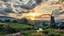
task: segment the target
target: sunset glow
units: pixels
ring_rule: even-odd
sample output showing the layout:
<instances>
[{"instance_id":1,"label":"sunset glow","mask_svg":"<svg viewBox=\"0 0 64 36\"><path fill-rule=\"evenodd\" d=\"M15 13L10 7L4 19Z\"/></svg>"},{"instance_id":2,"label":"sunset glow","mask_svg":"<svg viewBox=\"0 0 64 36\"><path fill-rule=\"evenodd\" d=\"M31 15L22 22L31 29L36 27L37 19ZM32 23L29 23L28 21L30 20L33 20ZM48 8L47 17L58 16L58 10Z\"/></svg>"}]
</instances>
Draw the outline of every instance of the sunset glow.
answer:
<instances>
[{"instance_id":1,"label":"sunset glow","mask_svg":"<svg viewBox=\"0 0 64 36\"><path fill-rule=\"evenodd\" d=\"M29 13L28 16L34 17L38 15L39 14L33 13Z\"/></svg>"},{"instance_id":2,"label":"sunset glow","mask_svg":"<svg viewBox=\"0 0 64 36\"><path fill-rule=\"evenodd\" d=\"M31 20L35 20L35 18L33 17L31 18L29 19Z\"/></svg>"},{"instance_id":3,"label":"sunset glow","mask_svg":"<svg viewBox=\"0 0 64 36\"><path fill-rule=\"evenodd\" d=\"M7 16L14 17L14 18L23 18L23 17L26 17L26 18L34 20L34 17L36 17L37 19L36 20L38 19L41 20L41 18L42 18L43 21L45 19L46 20L47 19L48 20L48 18L50 18L50 16L44 15L44 17L48 17L48 18L44 18L44 19L42 18L43 15L42 14L51 14L52 13L52 11L55 11L58 12L59 10L57 10L62 8L62 11L64 9L64 2L61 2L61 0L48 0L46 1L46 0L44 0L39 5L36 5L33 9L29 9L29 10L25 9L21 7L23 4L22 4L23 3L17 0L15 1L15 0L11 0L11 2L9 1L7 2L7 4L10 4L10 8L12 8L12 10L14 13L8 13L8 14L6 12ZM58 17L60 17L60 19L64 18L64 16L62 14L61 15L58 15L58 17L55 17L55 18L59 19ZM7 8L6 6L8 6L8 5L4 5L4 3L3 2L0 3L1 4L1 7L5 8L2 5L4 5ZM29 2L29 0L28 1L25 1L25 0L23 1L24 4L27 4L27 2ZM35 3L38 4L33 0L33 5ZM38 18L37 17L41 15L42 15L41 17ZM18 2L18 3L15 2ZM28 7L28 6L25 6ZM10 2L8 3L8 2ZM18 4L18 3L20 3ZM59 8L59 7L61 7ZM18 15L18 14L20 14ZM31 7L31 6L30 6ZM56 15L55 16L56 16Z\"/></svg>"}]
</instances>

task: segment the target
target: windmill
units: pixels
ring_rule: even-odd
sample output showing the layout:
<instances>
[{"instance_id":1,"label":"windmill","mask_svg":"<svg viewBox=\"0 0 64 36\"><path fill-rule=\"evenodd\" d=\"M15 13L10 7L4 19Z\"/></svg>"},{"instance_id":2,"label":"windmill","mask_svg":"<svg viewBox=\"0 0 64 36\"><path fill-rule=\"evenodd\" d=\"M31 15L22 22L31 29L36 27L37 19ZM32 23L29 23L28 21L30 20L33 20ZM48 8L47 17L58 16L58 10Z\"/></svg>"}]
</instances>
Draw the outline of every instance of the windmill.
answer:
<instances>
[{"instance_id":1,"label":"windmill","mask_svg":"<svg viewBox=\"0 0 64 36\"><path fill-rule=\"evenodd\" d=\"M38 17L40 17L44 15L46 15L50 16L50 26L54 26L53 27L55 26L55 22L53 14L54 11L53 10L52 14L43 14ZM45 18L49 18L47 17L42 17Z\"/></svg>"},{"instance_id":2,"label":"windmill","mask_svg":"<svg viewBox=\"0 0 64 36\"><path fill-rule=\"evenodd\" d=\"M56 26L53 14L53 11L51 15L49 15L50 17L50 22L51 20L50 25L51 26L55 27Z\"/></svg>"}]
</instances>

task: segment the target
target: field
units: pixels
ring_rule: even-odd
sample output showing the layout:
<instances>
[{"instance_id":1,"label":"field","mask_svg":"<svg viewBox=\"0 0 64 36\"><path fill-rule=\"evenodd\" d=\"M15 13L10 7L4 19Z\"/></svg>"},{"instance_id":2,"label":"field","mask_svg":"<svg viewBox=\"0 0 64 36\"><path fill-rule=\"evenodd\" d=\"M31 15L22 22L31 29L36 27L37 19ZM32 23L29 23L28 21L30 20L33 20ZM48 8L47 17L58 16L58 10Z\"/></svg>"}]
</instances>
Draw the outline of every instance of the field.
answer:
<instances>
[{"instance_id":1,"label":"field","mask_svg":"<svg viewBox=\"0 0 64 36\"><path fill-rule=\"evenodd\" d=\"M7 25L10 24L10 27L16 29L17 31L20 31L22 35L24 35L24 36L64 36L64 30L63 29L56 29L56 28L52 28L48 26L42 26L43 31L40 32L37 32L36 30L28 30L28 27L29 29L34 27L33 27L26 24L19 24L19 23L6 23L6 22L0 22L0 24L6 25L5 24ZM4 29L4 30L2 30L0 31L0 35L5 35L5 34L8 34L9 32L12 32L13 30L8 31ZM25 31L23 31L24 29ZM41 26L40 26L41 27ZM7 29L7 28L6 28ZM23 31L23 32L22 31Z\"/></svg>"},{"instance_id":2,"label":"field","mask_svg":"<svg viewBox=\"0 0 64 36\"><path fill-rule=\"evenodd\" d=\"M0 24L5 25L9 25L9 23L11 28L9 28L6 26L0 26L0 35L10 34L13 33L17 33L15 31L19 32L25 30L31 29L33 27L25 24L11 23L0 22Z\"/></svg>"},{"instance_id":3,"label":"field","mask_svg":"<svg viewBox=\"0 0 64 36\"><path fill-rule=\"evenodd\" d=\"M0 21L0 24L11 24L9 25L13 28L21 29L28 28L32 28L32 26L27 25L23 24L13 23L1 23Z\"/></svg>"}]
</instances>

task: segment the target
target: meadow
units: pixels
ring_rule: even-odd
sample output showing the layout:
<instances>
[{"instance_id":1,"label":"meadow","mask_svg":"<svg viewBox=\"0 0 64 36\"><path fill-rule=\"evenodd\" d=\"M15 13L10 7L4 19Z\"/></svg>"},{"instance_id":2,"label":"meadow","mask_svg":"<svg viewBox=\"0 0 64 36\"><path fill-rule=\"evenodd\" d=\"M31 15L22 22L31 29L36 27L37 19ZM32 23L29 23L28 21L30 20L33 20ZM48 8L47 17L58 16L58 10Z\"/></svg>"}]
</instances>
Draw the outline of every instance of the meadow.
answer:
<instances>
[{"instance_id":1,"label":"meadow","mask_svg":"<svg viewBox=\"0 0 64 36\"><path fill-rule=\"evenodd\" d=\"M25 24L19 24L19 23L8 23L8 22L0 22L0 35L11 34L11 33L16 33L16 32L24 31L25 30L25 31L32 28L33 27ZM4 26L1 26L1 25L4 25ZM7 25L9 25L8 27ZM16 31L16 32L13 31ZM10 28L9 27L10 26ZM5 26L6 25L6 26Z\"/></svg>"}]
</instances>

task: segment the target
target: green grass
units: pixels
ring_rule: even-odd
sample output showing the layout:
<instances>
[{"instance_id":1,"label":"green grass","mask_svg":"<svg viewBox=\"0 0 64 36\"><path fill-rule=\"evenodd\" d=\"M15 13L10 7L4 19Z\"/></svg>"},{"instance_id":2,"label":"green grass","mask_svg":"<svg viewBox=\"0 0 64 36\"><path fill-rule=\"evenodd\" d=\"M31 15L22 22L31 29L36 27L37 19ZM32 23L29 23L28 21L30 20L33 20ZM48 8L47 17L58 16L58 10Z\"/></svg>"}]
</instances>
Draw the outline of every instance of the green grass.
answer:
<instances>
[{"instance_id":1,"label":"green grass","mask_svg":"<svg viewBox=\"0 0 64 36\"><path fill-rule=\"evenodd\" d=\"M33 27L25 24L13 23L12 23L0 22L0 24L6 25L10 24L10 28L11 26L10 30L12 28L16 29L17 32L21 31L20 32L22 31L20 30L27 30L27 28L31 28ZM2 28L5 30L1 30L0 32L0 36L3 35L8 34L12 31L14 30L12 30L8 31L7 29L9 28L6 26ZM3 27L0 27L1 28Z\"/></svg>"},{"instance_id":2,"label":"green grass","mask_svg":"<svg viewBox=\"0 0 64 36\"><path fill-rule=\"evenodd\" d=\"M23 24L14 23L10 24L12 26L10 27L16 28L20 28L18 29L25 28L31 28L31 26L25 25Z\"/></svg>"},{"instance_id":3,"label":"green grass","mask_svg":"<svg viewBox=\"0 0 64 36\"><path fill-rule=\"evenodd\" d=\"M2 22L4 23L0 22L0 24L11 24L9 25L13 28L20 29L28 28L32 28L33 27L25 24L24 24L12 23L8 23Z\"/></svg>"}]
</instances>

